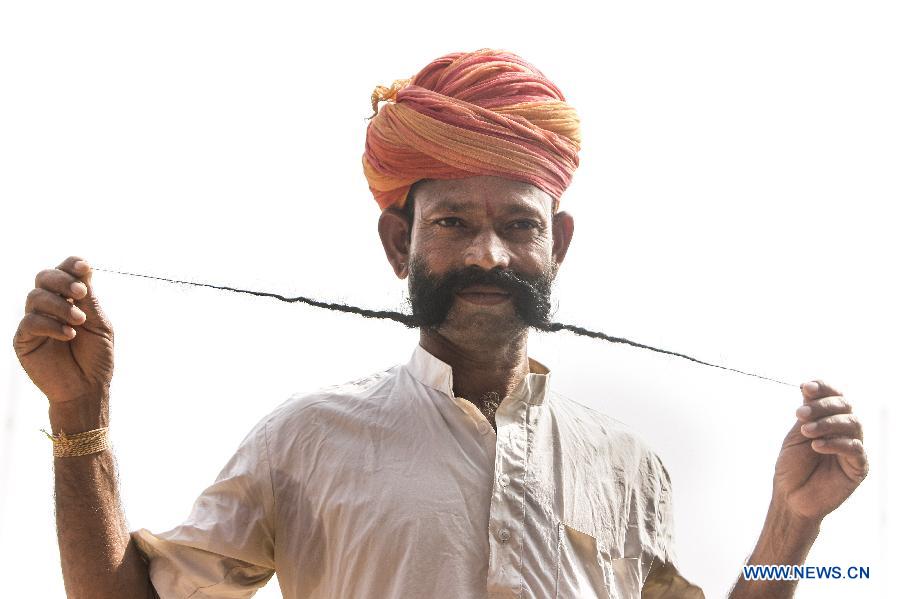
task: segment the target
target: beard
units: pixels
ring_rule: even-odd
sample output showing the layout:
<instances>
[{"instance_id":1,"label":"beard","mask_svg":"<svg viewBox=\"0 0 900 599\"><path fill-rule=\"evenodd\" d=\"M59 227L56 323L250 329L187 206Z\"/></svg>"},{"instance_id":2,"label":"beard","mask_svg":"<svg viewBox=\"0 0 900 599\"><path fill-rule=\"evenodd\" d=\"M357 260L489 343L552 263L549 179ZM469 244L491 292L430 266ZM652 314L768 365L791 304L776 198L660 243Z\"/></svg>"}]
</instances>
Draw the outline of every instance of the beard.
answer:
<instances>
[{"instance_id":1,"label":"beard","mask_svg":"<svg viewBox=\"0 0 900 599\"><path fill-rule=\"evenodd\" d=\"M457 297L456 293L471 285L486 285L495 286L510 294L517 318L524 327L531 327L547 331L551 321L551 298L552 284L558 268L555 261L545 270L533 276L498 267L488 270L473 265L439 275L431 274L420 255L412 255L409 266L409 300L412 310L412 319L414 326L435 329L446 320Z\"/></svg>"}]
</instances>

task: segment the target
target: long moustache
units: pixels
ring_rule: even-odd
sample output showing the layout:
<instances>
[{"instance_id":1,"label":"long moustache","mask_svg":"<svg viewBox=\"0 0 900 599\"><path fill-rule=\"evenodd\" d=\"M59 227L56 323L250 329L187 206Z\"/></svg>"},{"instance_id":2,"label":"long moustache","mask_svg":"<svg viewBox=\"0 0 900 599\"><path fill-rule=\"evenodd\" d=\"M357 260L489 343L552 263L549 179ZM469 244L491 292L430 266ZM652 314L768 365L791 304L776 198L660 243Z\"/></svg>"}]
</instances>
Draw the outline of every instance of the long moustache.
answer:
<instances>
[{"instance_id":1,"label":"long moustache","mask_svg":"<svg viewBox=\"0 0 900 599\"><path fill-rule=\"evenodd\" d=\"M447 317L458 292L472 285L495 286L509 293L517 315L526 325L542 329L550 325L551 307L550 297L552 280L555 273L542 273L536 276L525 275L514 270L497 267L488 270L472 265L437 276L430 274L421 263L414 260L410 267L410 296L409 301L415 326L433 327L440 324Z\"/></svg>"},{"instance_id":2,"label":"long moustache","mask_svg":"<svg viewBox=\"0 0 900 599\"><path fill-rule=\"evenodd\" d=\"M412 315L391 310L376 310L334 302L324 301L304 296L289 297L276 293L194 281L187 281L146 274L127 272L95 266L92 270L161 281L176 284L187 285L274 299L289 303L300 303L320 308L354 314L368 318L390 319L410 328L419 327ZM568 331L578 335L614 343L620 343L634 347L681 358L699 364L765 380L792 387L798 387L798 384L701 360L686 354L660 348L575 325L551 321L546 327L535 327L547 332Z\"/></svg>"}]
</instances>

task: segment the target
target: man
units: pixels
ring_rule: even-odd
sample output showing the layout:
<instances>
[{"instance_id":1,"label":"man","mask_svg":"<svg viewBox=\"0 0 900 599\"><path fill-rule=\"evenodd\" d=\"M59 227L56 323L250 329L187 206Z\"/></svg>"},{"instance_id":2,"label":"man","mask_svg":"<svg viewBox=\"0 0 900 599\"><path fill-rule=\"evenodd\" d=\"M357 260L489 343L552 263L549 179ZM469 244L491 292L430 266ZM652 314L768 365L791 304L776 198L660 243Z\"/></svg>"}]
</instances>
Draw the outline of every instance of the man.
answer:
<instances>
[{"instance_id":1,"label":"man","mask_svg":"<svg viewBox=\"0 0 900 599\"><path fill-rule=\"evenodd\" d=\"M285 598L504 597L569 598L704 597L678 570L673 546L671 481L659 457L625 425L552 391L548 367L527 355L528 330L548 323L550 286L574 233L574 218L557 208L577 164L578 120L558 89L535 68L512 53L487 50L442 56L411 79L375 91L363 169L382 212L377 226L389 263L398 277L409 279L410 300L421 337L408 362L358 380L293 397L254 427L214 483L198 499L187 522L166 533L126 530L106 436L114 335L92 289L90 265L75 256L38 275L13 343L25 370L48 397L54 440L58 527L64 577L69 597L249 597L276 572ZM750 563L802 563L824 518L849 496L869 471L860 425L842 395L819 380L802 386L802 405L777 461L771 506ZM795 583L737 581L730 597L791 597Z\"/></svg>"}]
</instances>

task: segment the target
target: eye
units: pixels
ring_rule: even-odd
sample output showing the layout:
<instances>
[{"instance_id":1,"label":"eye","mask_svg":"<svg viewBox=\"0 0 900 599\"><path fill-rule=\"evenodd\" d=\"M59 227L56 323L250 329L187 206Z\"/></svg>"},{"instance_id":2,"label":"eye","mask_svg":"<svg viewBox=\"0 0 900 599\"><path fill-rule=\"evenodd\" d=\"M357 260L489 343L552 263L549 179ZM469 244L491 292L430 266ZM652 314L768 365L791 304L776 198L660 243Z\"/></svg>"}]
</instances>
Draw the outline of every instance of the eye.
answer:
<instances>
[{"instance_id":1,"label":"eye","mask_svg":"<svg viewBox=\"0 0 900 599\"><path fill-rule=\"evenodd\" d=\"M462 226L462 220L457 217L445 217L433 221L440 226L445 227L455 227Z\"/></svg>"},{"instance_id":2,"label":"eye","mask_svg":"<svg viewBox=\"0 0 900 599\"><path fill-rule=\"evenodd\" d=\"M539 224L534 221L530 220L518 220L520 221L515 221L509 226L512 228L522 230L528 230L535 229L539 228Z\"/></svg>"}]
</instances>

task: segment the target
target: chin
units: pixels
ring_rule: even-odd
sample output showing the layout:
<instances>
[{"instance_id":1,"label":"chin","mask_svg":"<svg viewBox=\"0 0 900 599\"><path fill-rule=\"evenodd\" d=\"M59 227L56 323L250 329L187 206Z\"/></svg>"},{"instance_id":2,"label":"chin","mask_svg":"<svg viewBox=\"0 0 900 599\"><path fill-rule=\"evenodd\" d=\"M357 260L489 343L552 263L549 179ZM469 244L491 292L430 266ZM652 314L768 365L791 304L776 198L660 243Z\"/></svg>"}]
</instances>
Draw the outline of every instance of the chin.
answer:
<instances>
[{"instance_id":1,"label":"chin","mask_svg":"<svg viewBox=\"0 0 900 599\"><path fill-rule=\"evenodd\" d=\"M436 330L444 336L450 339L468 340L487 339L496 341L498 337L505 338L513 338L528 329L527 325L515 315L514 311L507 314L498 313L493 306L487 306L485 310L459 310L454 306L447 318Z\"/></svg>"}]
</instances>

